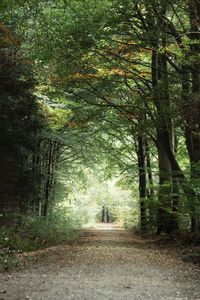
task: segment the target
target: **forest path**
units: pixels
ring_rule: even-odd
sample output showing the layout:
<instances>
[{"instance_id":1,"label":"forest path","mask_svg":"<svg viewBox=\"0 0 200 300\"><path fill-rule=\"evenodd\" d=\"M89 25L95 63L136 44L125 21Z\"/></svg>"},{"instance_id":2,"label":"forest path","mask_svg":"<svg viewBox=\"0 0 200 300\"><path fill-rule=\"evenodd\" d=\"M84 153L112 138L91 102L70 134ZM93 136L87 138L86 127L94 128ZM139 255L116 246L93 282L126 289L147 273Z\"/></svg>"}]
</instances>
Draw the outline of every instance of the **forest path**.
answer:
<instances>
[{"instance_id":1,"label":"forest path","mask_svg":"<svg viewBox=\"0 0 200 300\"><path fill-rule=\"evenodd\" d=\"M53 300L78 299L86 300L127 299L190 299L188 300L200 299L200 271L192 265L182 262L177 251L172 247L167 249L162 245L159 246L149 239L149 241L141 238L110 224L106 225L100 223L96 228L87 230L85 235L77 240L63 245L46 249L37 253L37 261L21 270L0 275L0 300L22 300L29 299L36 300L49 299Z\"/></svg>"}]
</instances>

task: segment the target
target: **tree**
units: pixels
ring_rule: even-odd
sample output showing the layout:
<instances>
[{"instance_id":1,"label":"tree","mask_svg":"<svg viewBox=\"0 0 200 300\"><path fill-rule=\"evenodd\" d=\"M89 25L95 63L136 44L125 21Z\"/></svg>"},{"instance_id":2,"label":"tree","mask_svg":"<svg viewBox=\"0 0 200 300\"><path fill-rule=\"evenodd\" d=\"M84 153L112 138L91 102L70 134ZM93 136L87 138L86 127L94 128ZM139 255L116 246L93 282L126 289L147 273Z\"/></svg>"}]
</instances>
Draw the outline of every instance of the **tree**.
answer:
<instances>
[{"instance_id":1,"label":"tree","mask_svg":"<svg viewBox=\"0 0 200 300\"><path fill-rule=\"evenodd\" d=\"M181 4L179 0L173 3L164 0L138 1L105 0L97 3L89 0L80 3L76 1L48 1L48 6L42 1L37 0L37 7L29 3L23 2L16 4L14 15L18 17L15 26L18 36L27 38L23 41L23 55L28 56L37 82L36 95L41 97L39 111L43 110L47 125L34 131L37 146L32 154L32 174L35 184L40 193L40 200L36 199L30 204L46 217L54 200L56 180L61 160L68 161L67 169L73 168L76 162L87 166L102 161L107 161L111 172L121 172L135 183L133 178L137 175L142 230L147 230L152 218L156 233L166 232L170 233L179 230L182 204L181 192L184 191L190 203L191 227L192 231L198 231L199 215L199 198L197 188L199 177L199 113L198 103L200 84L198 49L199 51L199 4L195 1ZM184 159L190 159L192 186L182 162L179 141L185 138L188 155L184 153ZM157 208L157 215L155 211L155 201ZM7 12L7 21L10 18ZM155 169L156 158L158 162ZM182 121L181 127L178 121Z\"/></svg>"}]
</instances>

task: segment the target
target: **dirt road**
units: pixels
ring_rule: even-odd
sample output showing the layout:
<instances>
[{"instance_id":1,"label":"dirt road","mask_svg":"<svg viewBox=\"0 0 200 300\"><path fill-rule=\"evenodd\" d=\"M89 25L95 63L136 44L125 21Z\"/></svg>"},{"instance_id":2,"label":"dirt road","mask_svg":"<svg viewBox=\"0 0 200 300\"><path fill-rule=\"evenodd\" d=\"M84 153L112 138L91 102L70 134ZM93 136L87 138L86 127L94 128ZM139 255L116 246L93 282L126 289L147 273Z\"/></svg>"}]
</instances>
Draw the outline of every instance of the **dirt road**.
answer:
<instances>
[{"instance_id":1,"label":"dirt road","mask_svg":"<svg viewBox=\"0 0 200 300\"><path fill-rule=\"evenodd\" d=\"M97 229L87 231L86 235L78 240L63 246L54 247L40 252L38 260L32 264L22 269L22 270L0 275L0 300L23 300L27 299L38 300L50 300L80 299L84 300L129 299L182 299L195 300L200 299L200 271L192 265L183 262L176 251L160 247L152 243L123 230L112 225L98 225Z\"/></svg>"}]
</instances>

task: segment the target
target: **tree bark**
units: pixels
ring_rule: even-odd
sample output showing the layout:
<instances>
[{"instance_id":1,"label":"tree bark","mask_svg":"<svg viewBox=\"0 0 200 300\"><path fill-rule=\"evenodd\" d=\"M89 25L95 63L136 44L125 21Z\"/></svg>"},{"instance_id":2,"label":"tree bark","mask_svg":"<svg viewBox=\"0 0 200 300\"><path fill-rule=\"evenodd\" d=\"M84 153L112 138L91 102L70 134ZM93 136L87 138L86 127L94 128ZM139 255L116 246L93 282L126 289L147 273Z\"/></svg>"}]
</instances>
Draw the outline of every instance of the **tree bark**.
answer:
<instances>
[{"instance_id":1,"label":"tree bark","mask_svg":"<svg viewBox=\"0 0 200 300\"><path fill-rule=\"evenodd\" d=\"M146 158L145 153L145 141L144 137L140 134L138 136L138 147L137 151L138 161L139 181L139 186L140 206L140 218L141 230L143 233L146 229L146 206L147 187L146 172L146 166L145 162Z\"/></svg>"},{"instance_id":2,"label":"tree bark","mask_svg":"<svg viewBox=\"0 0 200 300\"><path fill-rule=\"evenodd\" d=\"M170 100L168 92L168 83L167 66L167 62L164 54L159 54L156 48L152 51L152 79L154 98L155 105L157 109L157 124L156 128L157 132L156 144L158 152L159 178L158 208L157 217L157 234L161 234L159 233L164 232L170 233L172 225L171 222L172 196L172 168L168 150L172 148L172 129L170 111Z\"/></svg>"},{"instance_id":3,"label":"tree bark","mask_svg":"<svg viewBox=\"0 0 200 300\"><path fill-rule=\"evenodd\" d=\"M189 3L190 31L190 36L191 44L189 52L187 54L188 58L188 63L182 66L182 102L184 124L185 136L186 144L190 160L191 174L191 182L195 185L200 185L200 63L198 55L200 52L200 4L194 0L190 0ZM195 193L195 189L190 195L191 223L191 231L195 233L195 232L199 230L200 221L199 220L199 216L197 212L200 205L200 200L199 196Z\"/></svg>"}]
</instances>

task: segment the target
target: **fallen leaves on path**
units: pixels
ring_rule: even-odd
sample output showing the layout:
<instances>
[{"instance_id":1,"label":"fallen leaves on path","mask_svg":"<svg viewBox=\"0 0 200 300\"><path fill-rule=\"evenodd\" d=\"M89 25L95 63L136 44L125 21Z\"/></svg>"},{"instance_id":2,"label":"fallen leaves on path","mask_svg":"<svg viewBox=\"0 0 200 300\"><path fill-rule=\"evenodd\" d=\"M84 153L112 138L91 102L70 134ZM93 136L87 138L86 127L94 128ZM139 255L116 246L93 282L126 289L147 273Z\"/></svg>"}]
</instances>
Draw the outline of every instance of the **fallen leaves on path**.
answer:
<instances>
[{"instance_id":1,"label":"fallen leaves on path","mask_svg":"<svg viewBox=\"0 0 200 300\"><path fill-rule=\"evenodd\" d=\"M189 246L178 245L179 242L170 240L167 243L156 237L146 238L107 224L108 228L99 225L99 227L92 229L87 229L81 238L75 240L62 245L30 253L20 254L20 259L24 260L26 264L23 269L17 272L12 272L8 279L6 274L0 277L0 282L5 292L5 300L28 299L36 300L43 299L61 300L66 299L105 299L188 299L192 300L196 299L200 299L200 289L199 285L200 275L200 269L195 265L182 260L183 256L191 250Z\"/></svg>"}]
</instances>

